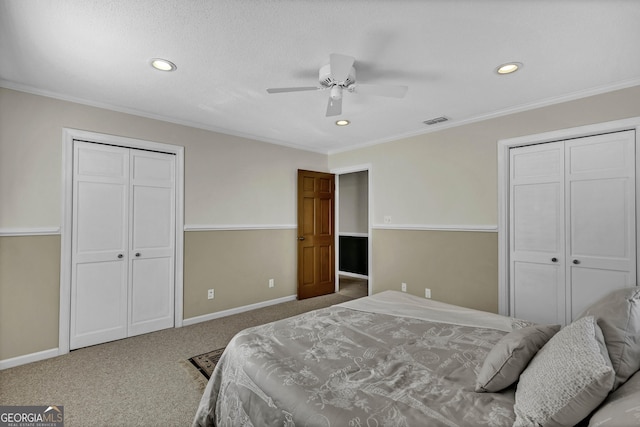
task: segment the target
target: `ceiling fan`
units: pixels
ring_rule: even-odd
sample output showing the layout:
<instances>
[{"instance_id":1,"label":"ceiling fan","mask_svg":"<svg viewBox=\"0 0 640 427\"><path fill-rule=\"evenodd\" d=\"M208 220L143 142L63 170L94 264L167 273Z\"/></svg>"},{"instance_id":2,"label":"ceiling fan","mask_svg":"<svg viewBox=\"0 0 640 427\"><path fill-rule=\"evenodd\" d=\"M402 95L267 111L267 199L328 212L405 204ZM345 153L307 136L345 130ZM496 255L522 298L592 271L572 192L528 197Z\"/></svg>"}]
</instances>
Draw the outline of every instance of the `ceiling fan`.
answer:
<instances>
[{"instance_id":1,"label":"ceiling fan","mask_svg":"<svg viewBox=\"0 0 640 427\"><path fill-rule=\"evenodd\" d=\"M408 86L362 84L356 83L356 75L354 65L356 59L350 56L332 53L330 56L330 62L319 69L319 86L275 88L266 89L268 93L277 93L307 91L324 90L329 89L330 93L326 113L327 117L340 115L342 112L342 98L344 90L353 93L358 93L390 97L400 98L404 97L408 89Z\"/></svg>"}]
</instances>

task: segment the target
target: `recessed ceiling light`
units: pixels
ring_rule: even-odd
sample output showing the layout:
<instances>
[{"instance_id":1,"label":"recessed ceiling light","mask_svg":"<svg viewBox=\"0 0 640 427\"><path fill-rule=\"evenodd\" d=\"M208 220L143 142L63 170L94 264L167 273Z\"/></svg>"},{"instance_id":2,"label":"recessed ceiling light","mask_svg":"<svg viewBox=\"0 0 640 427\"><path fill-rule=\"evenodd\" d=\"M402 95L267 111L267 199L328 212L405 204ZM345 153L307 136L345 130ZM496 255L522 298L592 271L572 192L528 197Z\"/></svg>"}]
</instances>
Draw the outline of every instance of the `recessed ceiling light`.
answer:
<instances>
[{"instance_id":1,"label":"recessed ceiling light","mask_svg":"<svg viewBox=\"0 0 640 427\"><path fill-rule=\"evenodd\" d=\"M501 75L514 73L514 72L523 67L523 64L518 62L511 62L509 63L503 64L501 65L496 68L496 72Z\"/></svg>"},{"instance_id":2,"label":"recessed ceiling light","mask_svg":"<svg viewBox=\"0 0 640 427\"><path fill-rule=\"evenodd\" d=\"M174 63L165 59L157 58L153 58L150 62L151 66L158 70L163 71L174 71L178 68L177 67Z\"/></svg>"},{"instance_id":3,"label":"recessed ceiling light","mask_svg":"<svg viewBox=\"0 0 640 427\"><path fill-rule=\"evenodd\" d=\"M342 120L338 120L334 123L338 126L346 126L350 124L350 122L349 120L341 119Z\"/></svg>"}]
</instances>

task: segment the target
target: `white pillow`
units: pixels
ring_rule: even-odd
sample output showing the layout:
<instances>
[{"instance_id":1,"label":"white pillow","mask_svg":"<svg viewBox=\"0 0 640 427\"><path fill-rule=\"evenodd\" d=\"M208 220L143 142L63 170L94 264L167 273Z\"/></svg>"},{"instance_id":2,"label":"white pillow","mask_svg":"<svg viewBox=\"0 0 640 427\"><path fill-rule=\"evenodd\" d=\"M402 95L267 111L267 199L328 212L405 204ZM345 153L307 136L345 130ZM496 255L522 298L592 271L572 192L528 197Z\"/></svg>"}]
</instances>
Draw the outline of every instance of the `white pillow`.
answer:
<instances>
[{"instance_id":1,"label":"white pillow","mask_svg":"<svg viewBox=\"0 0 640 427\"><path fill-rule=\"evenodd\" d=\"M614 384L614 390L640 369L640 287L630 287L611 292L588 308L580 317L593 316L602 331L604 338L613 367L616 372L616 378Z\"/></svg>"},{"instance_id":2,"label":"white pillow","mask_svg":"<svg viewBox=\"0 0 640 427\"><path fill-rule=\"evenodd\" d=\"M591 413L606 397L613 386L615 375L604 341L602 332L591 315L576 321L564 328L550 339L548 343L539 351L521 375L516 391L514 409L516 416L514 427L520 427L536 425L553 426L573 426Z\"/></svg>"},{"instance_id":3,"label":"white pillow","mask_svg":"<svg viewBox=\"0 0 640 427\"><path fill-rule=\"evenodd\" d=\"M533 325L510 332L497 343L487 355L477 376L475 390L477 392L497 392L510 386L517 381L520 375L534 356L549 340L555 334L560 330L560 325Z\"/></svg>"},{"instance_id":4,"label":"white pillow","mask_svg":"<svg viewBox=\"0 0 640 427\"><path fill-rule=\"evenodd\" d=\"M640 370L620 387L608 396L603 403L592 415L589 420L589 427L619 427L640 426Z\"/></svg>"}]
</instances>

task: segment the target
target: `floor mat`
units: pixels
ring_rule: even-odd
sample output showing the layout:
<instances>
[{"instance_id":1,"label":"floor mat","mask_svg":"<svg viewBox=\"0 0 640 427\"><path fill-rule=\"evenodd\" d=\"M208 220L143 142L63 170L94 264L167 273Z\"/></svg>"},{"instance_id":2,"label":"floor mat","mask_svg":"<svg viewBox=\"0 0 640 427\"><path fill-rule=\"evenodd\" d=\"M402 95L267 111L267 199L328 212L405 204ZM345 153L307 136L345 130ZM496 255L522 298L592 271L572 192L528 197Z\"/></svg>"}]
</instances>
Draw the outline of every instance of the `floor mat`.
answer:
<instances>
[{"instance_id":1,"label":"floor mat","mask_svg":"<svg viewBox=\"0 0 640 427\"><path fill-rule=\"evenodd\" d=\"M216 350L192 357L189 360L200 372L208 381L225 348L221 348Z\"/></svg>"}]
</instances>

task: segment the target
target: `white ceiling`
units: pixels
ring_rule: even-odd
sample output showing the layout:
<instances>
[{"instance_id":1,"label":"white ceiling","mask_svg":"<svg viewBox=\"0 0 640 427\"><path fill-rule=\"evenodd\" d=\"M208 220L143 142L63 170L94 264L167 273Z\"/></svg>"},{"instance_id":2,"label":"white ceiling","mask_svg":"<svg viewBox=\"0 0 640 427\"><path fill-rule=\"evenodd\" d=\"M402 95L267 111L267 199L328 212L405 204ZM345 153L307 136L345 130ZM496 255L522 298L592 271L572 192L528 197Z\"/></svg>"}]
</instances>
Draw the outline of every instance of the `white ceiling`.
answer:
<instances>
[{"instance_id":1,"label":"white ceiling","mask_svg":"<svg viewBox=\"0 0 640 427\"><path fill-rule=\"evenodd\" d=\"M397 139L485 118L640 84L640 0L349 0L0 0L0 86L31 92L294 147L326 153ZM345 93L341 118L349 119L352 125L340 128L334 124L336 117L325 117L328 91L267 94L267 87L316 86L319 68L328 62L331 52L354 56L358 83L407 85L410 89L403 100ZM178 65L177 72L165 73L150 68L149 59L162 56ZM525 66L515 74L499 77L494 68L508 61L521 61ZM446 115L451 121L430 127L422 121Z\"/></svg>"}]
</instances>

